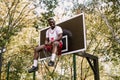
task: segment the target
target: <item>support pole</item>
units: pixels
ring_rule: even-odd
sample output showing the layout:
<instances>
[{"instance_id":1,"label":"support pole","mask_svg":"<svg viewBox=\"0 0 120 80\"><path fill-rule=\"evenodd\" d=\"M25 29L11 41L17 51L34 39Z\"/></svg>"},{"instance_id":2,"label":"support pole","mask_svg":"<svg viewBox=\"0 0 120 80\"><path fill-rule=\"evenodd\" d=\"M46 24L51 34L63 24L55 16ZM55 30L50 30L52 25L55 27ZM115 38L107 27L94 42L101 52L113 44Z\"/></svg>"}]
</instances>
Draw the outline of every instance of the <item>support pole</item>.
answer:
<instances>
[{"instance_id":1,"label":"support pole","mask_svg":"<svg viewBox=\"0 0 120 80\"><path fill-rule=\"evenodd\" d=\"M37 71L33 72L33 80L35 80L36 72Z\"/></svg>"},{"instance_id":2,"label":"support pole","mask_svg":"<svg viewBox=\"0 0 120 80\"><path fill-rule=\"evenodd\" d=\"M1 77L2 69L2 53L0 53L0 80L1 80L1 79L2 75Z\"/></svg>"},{"instance_id":3,"label":"support pole","mask_svg":"<svg viewBox=\"0 0 120 80\"><path fill-rule=\"evenodd\" d=\"M9 73L11 62L9 60L7 67L7 75L6 80L9 80Z\"/></svg>"},{"instance_id":4,"label":"support pole","mask_svg":"<svg viewBox=\"0 0 120 80\"><path fill-rule=\"evenodd\" d=\"M74 79L72 80L76 80L76 56L77 55L73 54L73 71L74 73L73 77Z\"/></svg>"},{"instance_id":5,"label":"support pole","mask_svg":"<svg viewBox=\"0 0 120 80\"><path fill-rule=\"evenodd\" d=\"M100 80L99 73L99 69L98 58L95 60L93 60L94 66L96 72L95 76L95 80Z\"/></svg>"},{"instance_id":6,"label":"support pole","mask_svg":"<svg viewBox=\"0 0 120 80\"><path fill-rule=\"evenodd\" d=\"M0 80L2 80L1 78L2 76L1 77L2 71L2 55L6 50L6 48L4 47L0 47Z\"/></svg>"},{"instance_id":7,"label":"support pole","mask_svg":"<svg viewBox=\"0 0 120 80\"><path fill-rule=\"evenodd\" d=\"M77 54L79 56L85 57L87 60L94 74L94 80L100 80L99 72L99 68L98 57L85 52L82 52Z\"/></svg>"}]
</instances>

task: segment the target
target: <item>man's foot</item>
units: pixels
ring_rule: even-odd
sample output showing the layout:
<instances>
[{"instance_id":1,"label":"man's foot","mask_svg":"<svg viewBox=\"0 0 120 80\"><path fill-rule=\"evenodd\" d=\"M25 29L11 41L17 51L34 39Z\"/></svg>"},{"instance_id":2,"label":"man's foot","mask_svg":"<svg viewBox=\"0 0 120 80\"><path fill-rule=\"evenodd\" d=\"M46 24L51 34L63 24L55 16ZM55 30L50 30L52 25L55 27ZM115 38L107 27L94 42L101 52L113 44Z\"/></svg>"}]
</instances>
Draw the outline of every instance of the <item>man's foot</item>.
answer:
<instances>
[{"instance_id":1,"label":"man's foot","mask_svg":"<svg viewBox=\"0 0 120 80\"><path fill-rule=\"evenodd\" d=\"M38 67L32 66L32 68L28 70L29 73L34 72L38 70Z\"/></svg>"},{"instance_id":2,"label":"man's foot","mask_svg":"<svg viewBox=\"0 0 120 80\"><path fill-rule=\"evenodd\" d=\"M50 61L48 64L48 66L54 66L54 61Z\"/></svg>"}]
</instances>

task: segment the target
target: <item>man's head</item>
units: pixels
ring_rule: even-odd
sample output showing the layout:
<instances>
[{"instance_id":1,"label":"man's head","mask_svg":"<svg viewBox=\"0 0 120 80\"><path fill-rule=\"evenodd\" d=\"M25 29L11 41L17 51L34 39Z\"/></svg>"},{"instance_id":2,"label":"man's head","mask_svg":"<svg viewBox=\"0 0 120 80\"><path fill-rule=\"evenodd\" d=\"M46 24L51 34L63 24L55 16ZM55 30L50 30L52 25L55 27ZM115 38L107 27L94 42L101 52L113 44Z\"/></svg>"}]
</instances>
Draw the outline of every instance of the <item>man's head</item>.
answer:
<instances>
[{"instance_id":1,"label":"man's head","mask_svg":"<svg viewBox=\"0 0 120 80\"><path fill-rule=\"evenodd\" d=\"M48 21L48 22L52 29L55 27L55 22L53 18L49 18Z\"/></svg>"}]
</instances>

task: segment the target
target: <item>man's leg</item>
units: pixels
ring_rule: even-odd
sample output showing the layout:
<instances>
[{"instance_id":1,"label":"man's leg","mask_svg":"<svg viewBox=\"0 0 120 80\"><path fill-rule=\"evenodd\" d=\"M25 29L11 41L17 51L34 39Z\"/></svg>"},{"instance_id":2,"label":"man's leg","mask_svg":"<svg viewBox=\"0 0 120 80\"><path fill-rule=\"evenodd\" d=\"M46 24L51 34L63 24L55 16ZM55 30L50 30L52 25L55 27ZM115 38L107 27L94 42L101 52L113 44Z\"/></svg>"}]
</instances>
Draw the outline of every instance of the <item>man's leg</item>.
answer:
<instances>
[{"instance_id":1,"label":"man's leg","mask_svg":"<svg viewBox=\"0 0 120 80\"><path fill-rule=\"evenodd\" d=\"M27 71L30 73L38 70L38 63L39 53L44 47L44 45L43 45L36 47L34 50L34 59L32 68Z\"/></svg>"},{"instance_id":2,"label":"man's leg","mask_svg":"<svg viewBox=\"0 0 120 80\"><path fill-rule=\"evenodd\" d=\"M49 63L48 64L49 66L53 66L54 64L54 63L56 56L59 45L59 42L57 41L53 43L53 46L51 58Z\"/></svg>"}]
</instances>

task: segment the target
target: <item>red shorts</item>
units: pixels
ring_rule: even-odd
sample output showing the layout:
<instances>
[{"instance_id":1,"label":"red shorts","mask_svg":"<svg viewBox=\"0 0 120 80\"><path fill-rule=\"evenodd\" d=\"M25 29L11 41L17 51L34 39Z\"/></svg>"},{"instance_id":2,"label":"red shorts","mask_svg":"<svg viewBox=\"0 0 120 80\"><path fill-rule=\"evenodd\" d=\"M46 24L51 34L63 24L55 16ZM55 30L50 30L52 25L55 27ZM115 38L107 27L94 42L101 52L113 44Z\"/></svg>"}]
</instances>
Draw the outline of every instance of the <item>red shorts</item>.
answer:
<instances>
[{"instance_id":1,"label":"red shorts","mask_svg":"<svg viewBox=\"0 0 120 80\"><path fill-rule=\"evenodd\" d=\"M59 42L58 51L58 55L61 55L61 51L63 46L63 43L61 42ZM48 52L52 52L52 50L53 46L51 45L46 45L45 48Z\"/></svg>"}]
</instances>

